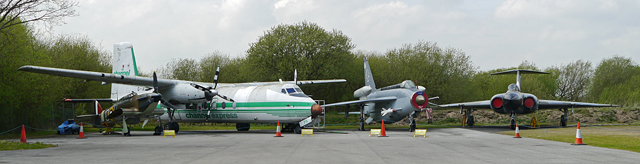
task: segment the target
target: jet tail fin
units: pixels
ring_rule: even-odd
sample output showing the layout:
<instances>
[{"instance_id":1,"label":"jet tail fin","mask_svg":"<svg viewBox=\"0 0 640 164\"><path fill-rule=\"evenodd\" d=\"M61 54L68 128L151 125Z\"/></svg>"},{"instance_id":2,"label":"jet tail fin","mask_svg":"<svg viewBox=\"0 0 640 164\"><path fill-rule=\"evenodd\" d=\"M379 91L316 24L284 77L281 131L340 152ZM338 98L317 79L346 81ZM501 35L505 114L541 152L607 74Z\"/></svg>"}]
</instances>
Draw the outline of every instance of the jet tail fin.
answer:
<instances>
[{"instance_id":1,"label":"jet tail fin","mask_svg":"<svg viewBox=\"0 0 640 164\"><path fill-rule=\"evenodd\" d=\"M365 82L365 86L368 86L372 88L372 91L375 91L376 89L375 83L372 74L371 69L370 69L368 61L366 57L364 59L364 64Z\"/></svg>"},{"instance_id":2,"label":"jet tail fin","mask_svg":"<svg viewBox=\"0 0 640 164\"><path fill-rule=\"evenodd\" d=\"M114 44L114 48L112 73L114 74L134 76L138 76L138 72L134 53L132 44L128 42L123 42ZM125 96L133 91L137 90L136 86L127 85L123 84L111 84L111 99L115 100L119 100L120 98Z\"/></svg>"}]
</instances>

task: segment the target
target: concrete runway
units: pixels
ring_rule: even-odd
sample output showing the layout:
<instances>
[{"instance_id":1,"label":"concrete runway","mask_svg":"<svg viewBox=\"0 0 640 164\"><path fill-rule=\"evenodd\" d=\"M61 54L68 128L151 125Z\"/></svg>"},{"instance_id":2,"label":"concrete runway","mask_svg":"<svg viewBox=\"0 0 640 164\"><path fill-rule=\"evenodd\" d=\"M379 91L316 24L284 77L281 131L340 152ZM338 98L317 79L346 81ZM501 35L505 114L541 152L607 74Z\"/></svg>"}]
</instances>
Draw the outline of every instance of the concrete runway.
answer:
<instances>
[{"instance_id":1,"label":"concrete runway","mask_svg":"<svg viewBox=\"0 0 640 164\"><path fill-rule=\"evenodd\" d=\"M565 143L527 138L516 139L511 136L496 134L475 130L456 128L444 128L440 129L428 129L427 138L419 137L414 138L412 133L402 130L387 130L388 137L369 137L369 131L339 130L348 134L317 132L312 136L302 136L285 132L282 137L273 137L276 130L264 130L243 132L231 131L181 131L176 138L170 137L154 136L148 131L133 131L131 138L118 135L103 135L96 132L86 133L87 139L75 139L78 135L64 135L50 138L28 139L28 142L40 142L60 145L53 148L33 150L0 151L0 163L169 163L333 163L637 163L640 159L640 153L589 146L575 146ZM590 141L585 137L585 144Z\"/></svg>"}]
</instances>

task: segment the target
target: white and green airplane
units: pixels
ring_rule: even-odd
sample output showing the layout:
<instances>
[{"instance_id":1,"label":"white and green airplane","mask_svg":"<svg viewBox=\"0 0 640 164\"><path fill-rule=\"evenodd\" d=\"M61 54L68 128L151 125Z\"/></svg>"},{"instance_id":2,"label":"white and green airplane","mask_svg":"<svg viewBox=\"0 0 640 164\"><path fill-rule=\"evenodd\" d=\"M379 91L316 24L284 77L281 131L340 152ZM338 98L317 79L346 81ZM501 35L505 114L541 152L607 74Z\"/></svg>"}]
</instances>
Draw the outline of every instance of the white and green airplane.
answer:
<instances>
[{"instance_id":1,"label":"white and green airplane","mask_svg":"<svg viewBox=\"0 0 640 164\"><path fill-rule=\"evenodd\" d=\"M179 131L178 122L200 122L235 123L238 131L248 131L251 123L274 123L278 121L285 123L285 129L299 133L301 128L317 121L317 116L323 114L323 108L301 90L298 85L347 82L343 79L324 80L290 81L238 83L217 83L219 67L212 83L198 82L181 80L157 79L157 92L162 95L158 108L164 109L166 113L158 117L159 125L162 125L162 121L168 121L163 127L157 126L154 134L159 134L164 128ZM112 73L107 73L34 66L22 66L17 70L37 73L83 79L91 81L101 81L105 84L112 84L111 100L118 100L133 92L149 92L154 84L153 78L139 76L132 44L125 42L114 44L113 65Z\"/></svg>"}]
</instances>

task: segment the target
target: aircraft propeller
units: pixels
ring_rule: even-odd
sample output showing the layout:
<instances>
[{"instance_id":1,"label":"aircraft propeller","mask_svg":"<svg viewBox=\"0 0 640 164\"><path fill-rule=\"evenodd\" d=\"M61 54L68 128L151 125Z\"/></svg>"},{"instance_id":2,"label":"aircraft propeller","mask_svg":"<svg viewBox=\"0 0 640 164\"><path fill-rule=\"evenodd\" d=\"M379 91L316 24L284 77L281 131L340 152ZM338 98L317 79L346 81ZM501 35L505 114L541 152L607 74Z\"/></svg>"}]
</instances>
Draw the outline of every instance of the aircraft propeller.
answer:
<instances>
[{"instance_id":1,"label":"aircraft propeller","mask_svg":"<svg viewBox=\"0 0 640 164\"><path fill-rule=\"evenodd\" d=\"M217 88L220 67L217 67L216 72L214 78L214 87L207 86L207 87L194 83L189 84L195 88L196 88L205 92L205 99L209 101L210 101L214 98L213 97L217 96L228 101L234 102L234 100L218 93L215 89Z\"/></svg>"}]
</instances>

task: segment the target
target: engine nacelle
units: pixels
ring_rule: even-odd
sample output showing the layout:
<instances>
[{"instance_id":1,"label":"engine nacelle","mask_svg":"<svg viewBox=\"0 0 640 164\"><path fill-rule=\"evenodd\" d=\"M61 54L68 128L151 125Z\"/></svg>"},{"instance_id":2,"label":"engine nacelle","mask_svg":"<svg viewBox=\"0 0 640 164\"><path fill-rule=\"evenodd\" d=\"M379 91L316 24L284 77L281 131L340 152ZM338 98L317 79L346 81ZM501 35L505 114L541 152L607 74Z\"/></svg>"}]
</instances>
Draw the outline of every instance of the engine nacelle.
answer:
<instances>
[{"instance_id":1,"label":"engine nacelle","mask_svg":"<svg viewBox=\"0 0 640 164\"><path fill-rule=\"evenodd\" d=\"M203 103L208 102L205 96L205 92L185 83L181 83L174 86L167 91L163 93L164 99L165 99L169 101L176 101L180 103Z\"/></svg>"},{"instance_id":2,"label":"engine nacelle","mask_svg":"<svg viewBox=\"0 0 640 164\"><path fill-rule=\"evenodd\" d=\"M355 91L354 92L354 97L357 98L363 97L369 95L371 93L372 89L370 86L365 86L360 88Z\"/></svg>"}]
</instances>

